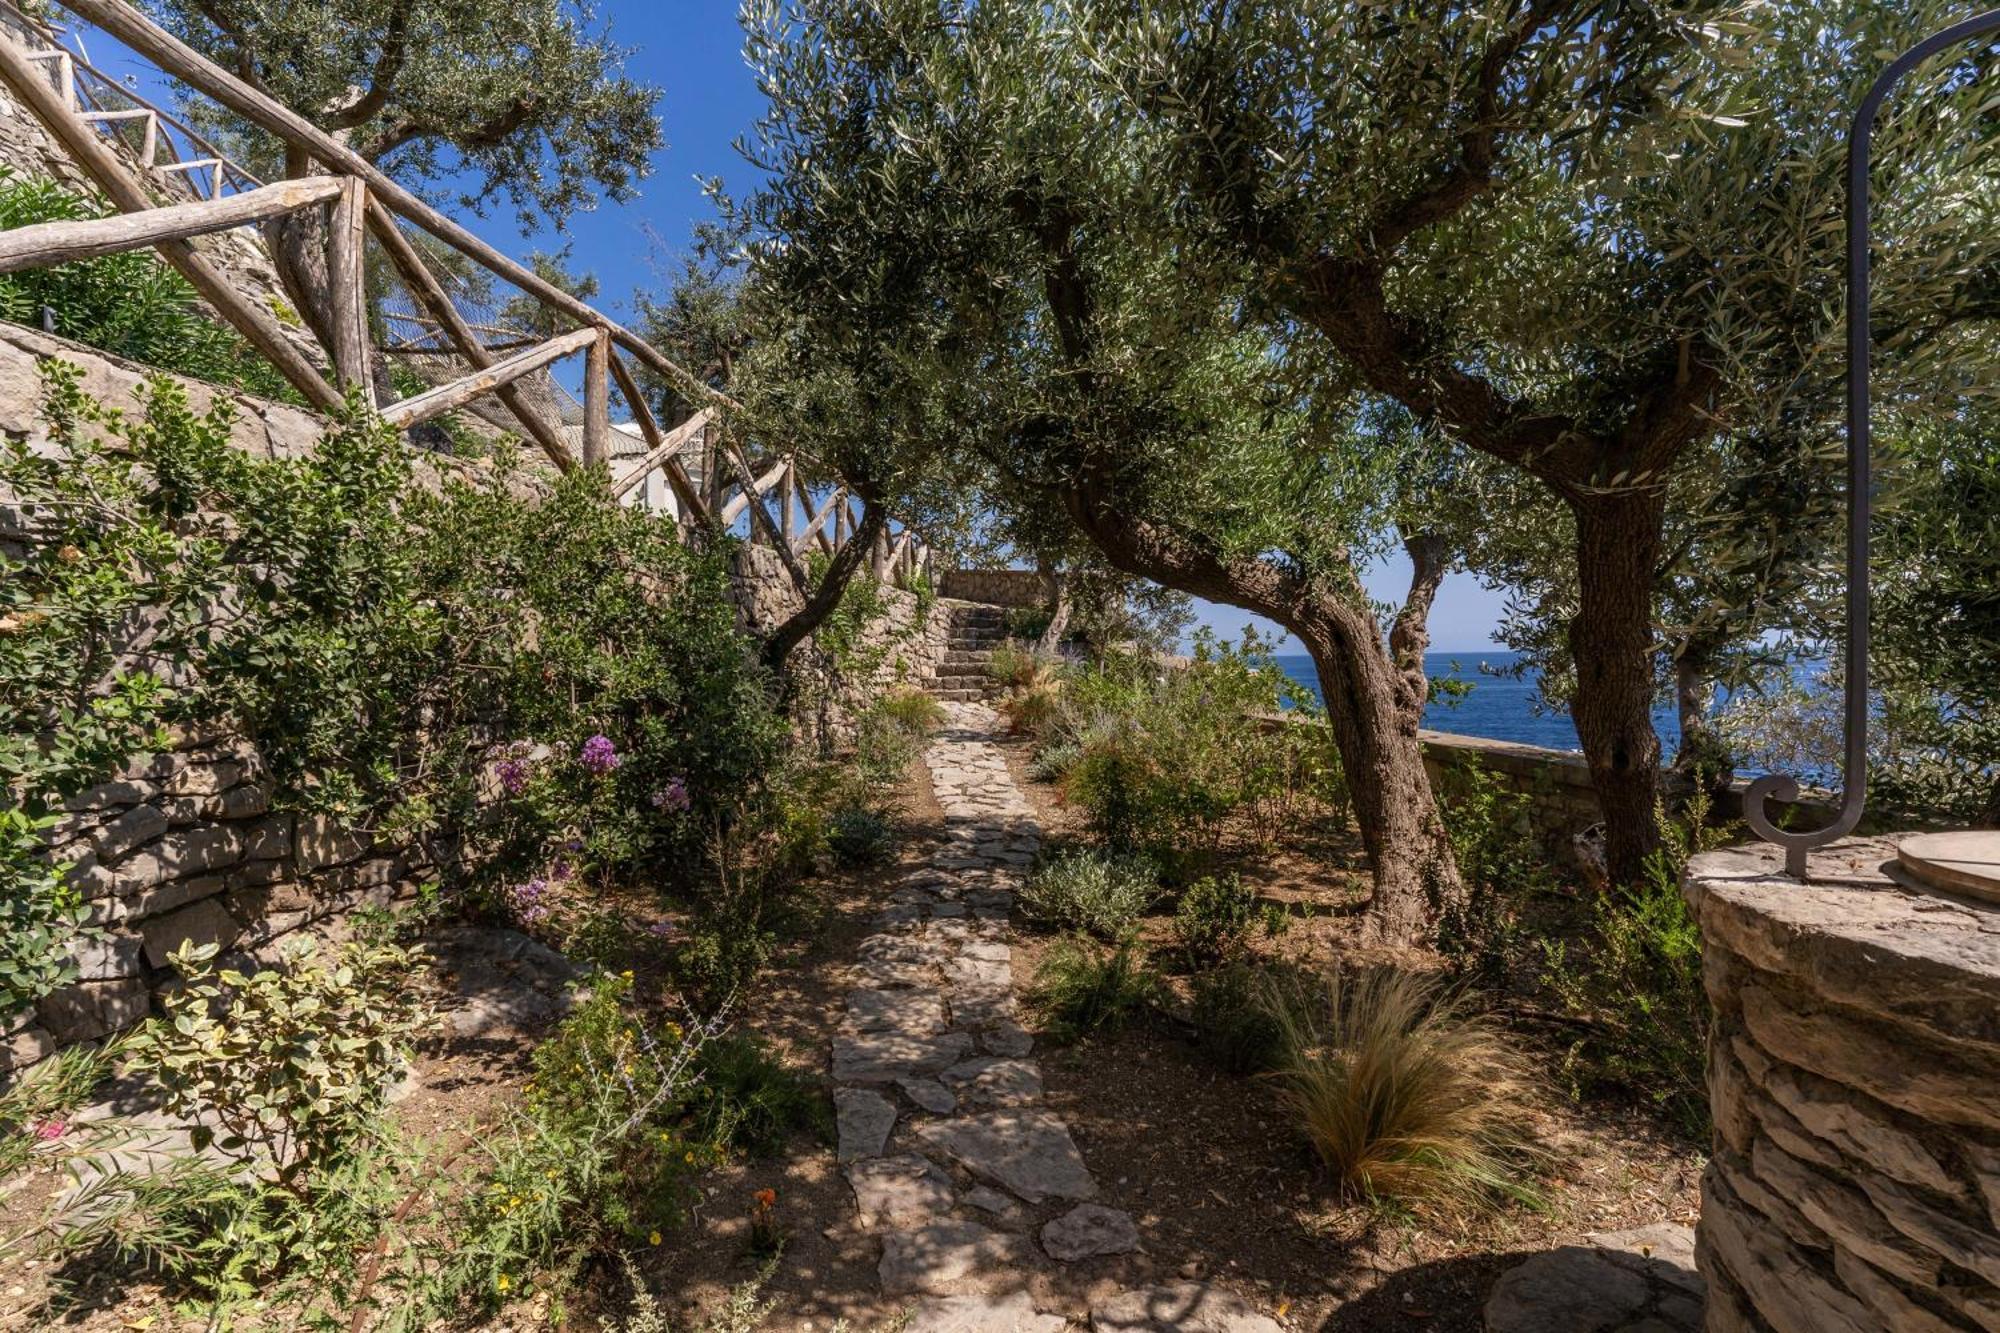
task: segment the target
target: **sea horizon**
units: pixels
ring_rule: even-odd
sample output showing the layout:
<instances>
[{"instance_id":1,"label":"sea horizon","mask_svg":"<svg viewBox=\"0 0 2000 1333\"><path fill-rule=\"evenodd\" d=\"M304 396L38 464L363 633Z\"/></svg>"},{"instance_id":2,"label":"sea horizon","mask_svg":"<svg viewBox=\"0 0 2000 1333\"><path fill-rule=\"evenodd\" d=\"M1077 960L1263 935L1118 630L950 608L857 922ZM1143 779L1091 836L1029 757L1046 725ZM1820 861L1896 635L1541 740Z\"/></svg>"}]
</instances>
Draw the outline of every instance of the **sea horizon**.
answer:
<instances>
[{"instance_id":1,"label":"sea horizon","mask_svg":"<svg viewBox=\"0 0 2000 1333\"><path fill-rule=\"evenodd\" d=\"M1533 669L1517 670L1523 654L1502 648L1461 652L1442 650L1425 653L1425 669L1430 676L1467 682L1468 688L1462 696L1434 699L1426 708L1422 725L1431 730L1574 752L1581 751L1581 743L1569 713L1539 705L1537 673ZM1291 680L1319 698L1318 684L1309 654L1294 652L1271 654L1271 661ZM1669 704L1655 706L1653 718L1665 759L1677 753L1680 736L1678 718Z\"/></svg>"}]
</instances>

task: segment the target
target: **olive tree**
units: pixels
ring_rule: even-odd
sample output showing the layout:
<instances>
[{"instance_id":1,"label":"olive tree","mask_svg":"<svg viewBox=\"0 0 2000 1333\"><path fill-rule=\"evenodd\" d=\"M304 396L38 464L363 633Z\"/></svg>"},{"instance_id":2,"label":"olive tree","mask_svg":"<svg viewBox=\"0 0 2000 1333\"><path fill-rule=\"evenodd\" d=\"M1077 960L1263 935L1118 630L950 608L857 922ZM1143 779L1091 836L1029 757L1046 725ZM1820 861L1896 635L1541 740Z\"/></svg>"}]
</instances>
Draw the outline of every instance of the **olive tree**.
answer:
<instances>
[{"instance_id":1,"label":"olive tree","mask_svg":"<svg viewBox=\"0 0 2000 1333\"><path fill-rule=\"evenodd\" d=\"M1225 281L1292 348L1324 350L1366 385L1533 485L1566 513L1575 603L1561 628L1575 677L1571 706L1605 815L1613 874L1633 878L1657 844L1656 604L1669 551L1669 511L1690 493L1682 473L1708 466L1718 435L1772 438L1819 430L1839 400L1845 127L1850 108L1886 57L1957 13L1941 1L1604 4L1594 0L1473 0L1369 4L1346 0L1070 0L1041 8L1100 76L1092 96L1114 104L1129 135L1149 145L1182 227L1172 249L1189 281ZM2000 136L1993 134L1989 47L1940 58L1899 97L1880 128L1876 168L1878 393L1902 411L1951 410L1990 384L2000 186Z\"/></svg>"},{"instance_id":2,"label":"olive tree","mask_svg":"<svg viewBox=\"0 0 2000 1333\"><path fill-rule=\"evenodd\" d=\"M147 0L147 6L166 28L252 86L303 116L415 190L440 203L483 213L498 202L512 208L524 230L540 222L557 225L604 199L632 199L663 139L655 108L659 90L626 74L624 57L586 0ZM301 314L325 342L323 220L309 212L271 229L282 278ZM203 102L192 109L267 175L297 177L314 169L310 156Z\"/></svg>"},{"instance_id":3,"label":"olive tree","mask_svg":"<svg viewBox=\"0 0 2000 1333\"><path fill-rule=\"evenodd\" d=\"M1424 766L1416 729L1429 687L1421 667L1428 607L1451 555L1421 524L1423 490L1437 472L1409 417L1324 356L1294 355L1220 283L1189 283L1174 261L1175 199L1157 189L1159 161L1106 110L1082 50L1040 5L770 1L751 7L749 54L772 104L750 147L769 182L751 202L760 287L792 308L804 351L835 381L875 384L940 431L890 431L876 465L887 478L933 476L938 455L977 456L990 503L1083 536L1117 570L1266 615L1293 633L1314 659L1375 878L1371 923L1382 938L1406 943L1426 936L1438 904L1459 894L1459 877ZM1357 572L1373 551L1406 540L1417 572L1407 600L1384 628Z\"/></svg>"}]
</instances>

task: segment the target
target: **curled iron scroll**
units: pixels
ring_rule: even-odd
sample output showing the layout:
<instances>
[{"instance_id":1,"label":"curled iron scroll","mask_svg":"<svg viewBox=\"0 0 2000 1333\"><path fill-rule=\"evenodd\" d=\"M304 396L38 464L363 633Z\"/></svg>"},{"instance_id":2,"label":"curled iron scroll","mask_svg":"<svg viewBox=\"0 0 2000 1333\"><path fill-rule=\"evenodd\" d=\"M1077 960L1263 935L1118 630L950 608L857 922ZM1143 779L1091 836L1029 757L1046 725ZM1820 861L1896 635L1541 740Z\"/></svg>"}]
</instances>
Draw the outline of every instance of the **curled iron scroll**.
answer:
<instances>
[{"instance_id":1,"label":"curled iron scroll","mask_svg":"<svg viewBox=\"0 0 2000 1333\"><path fill-rule=\"evenodd\" d=\"M1794 801L1799 795L1798 779L1781 773L1759 777L1746 790L1745 819L1758 836L1785 849L1787 873L1803 881L1810 850L1845 836L1858 826L1866 801L1868 700L1870 457L1870 247L1869 176L1872 135L1880 107L1894 87L1916 66L1948 47L1989 32L2000 31L2000 10L1991 10L1941 30L1904 52L1877 78L1855 112L1850 129L1847 168L1847 223L1848 299L1847 320L1848 555L1847 570L1843 792L1836 820L1824 828L1801 832L1778 829L1766 815L1767 801Z\"/></svg>"}]
</instances>

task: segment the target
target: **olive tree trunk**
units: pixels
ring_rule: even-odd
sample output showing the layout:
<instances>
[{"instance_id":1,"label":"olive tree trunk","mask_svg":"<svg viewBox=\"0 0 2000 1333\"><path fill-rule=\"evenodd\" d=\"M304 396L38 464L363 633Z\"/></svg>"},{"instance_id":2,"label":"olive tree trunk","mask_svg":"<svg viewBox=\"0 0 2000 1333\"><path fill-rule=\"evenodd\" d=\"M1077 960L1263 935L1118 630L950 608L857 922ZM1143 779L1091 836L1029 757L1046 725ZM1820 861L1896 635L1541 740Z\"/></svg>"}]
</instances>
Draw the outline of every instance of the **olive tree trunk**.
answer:
<instances>
[{"instance_id":1,"label":"olive tree trunk","mask_svg":"<svg viewBox=\"0 0 2000 1333\"><path fill-rule=\"evenodd\" d=\"M1661 846L1656 814L1660 792L1661 749L1651 716L1656 691L1653 598L1662 537L1663 497L1654 491L1586 496L1575 502L1579 607L1567 633L1577 676L1572 712L1605 821L1607 868L1613 883L1633 883L1643 877L1649 857Z\"/></svg>"}]
</instances>

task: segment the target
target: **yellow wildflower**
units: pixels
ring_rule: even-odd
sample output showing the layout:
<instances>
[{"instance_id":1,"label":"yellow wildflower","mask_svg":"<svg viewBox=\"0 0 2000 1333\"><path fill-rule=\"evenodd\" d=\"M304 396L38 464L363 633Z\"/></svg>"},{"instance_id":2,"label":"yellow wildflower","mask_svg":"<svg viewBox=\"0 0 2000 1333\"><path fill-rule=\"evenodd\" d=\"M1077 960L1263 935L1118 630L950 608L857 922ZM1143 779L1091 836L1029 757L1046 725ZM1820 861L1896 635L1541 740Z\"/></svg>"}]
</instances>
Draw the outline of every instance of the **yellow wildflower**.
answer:
<instances>
[{"instance_id":1,"label":"yellow wildflower","mask_svg":"<svg viewBox=\"0 0 2000 1333\"><path fill-rule=\"evenodd\" d=\"M509 1278L506 1274L502 1274L497 1277L496 1286L497 1290L504 1293L509 1290L511 1284Z\"/></svg>"},{"instance_id":2,"label":"yellow wildflower","mask_svg":"<svg viewBox=\"0 0 2000 1333\"><path fill-rule=\"evenodd\" d=\"M662 1233L656 1229L649 1233L649 1243L654 1246L659 1246L662 1242Z\"/></svg>"}]
</instances>

